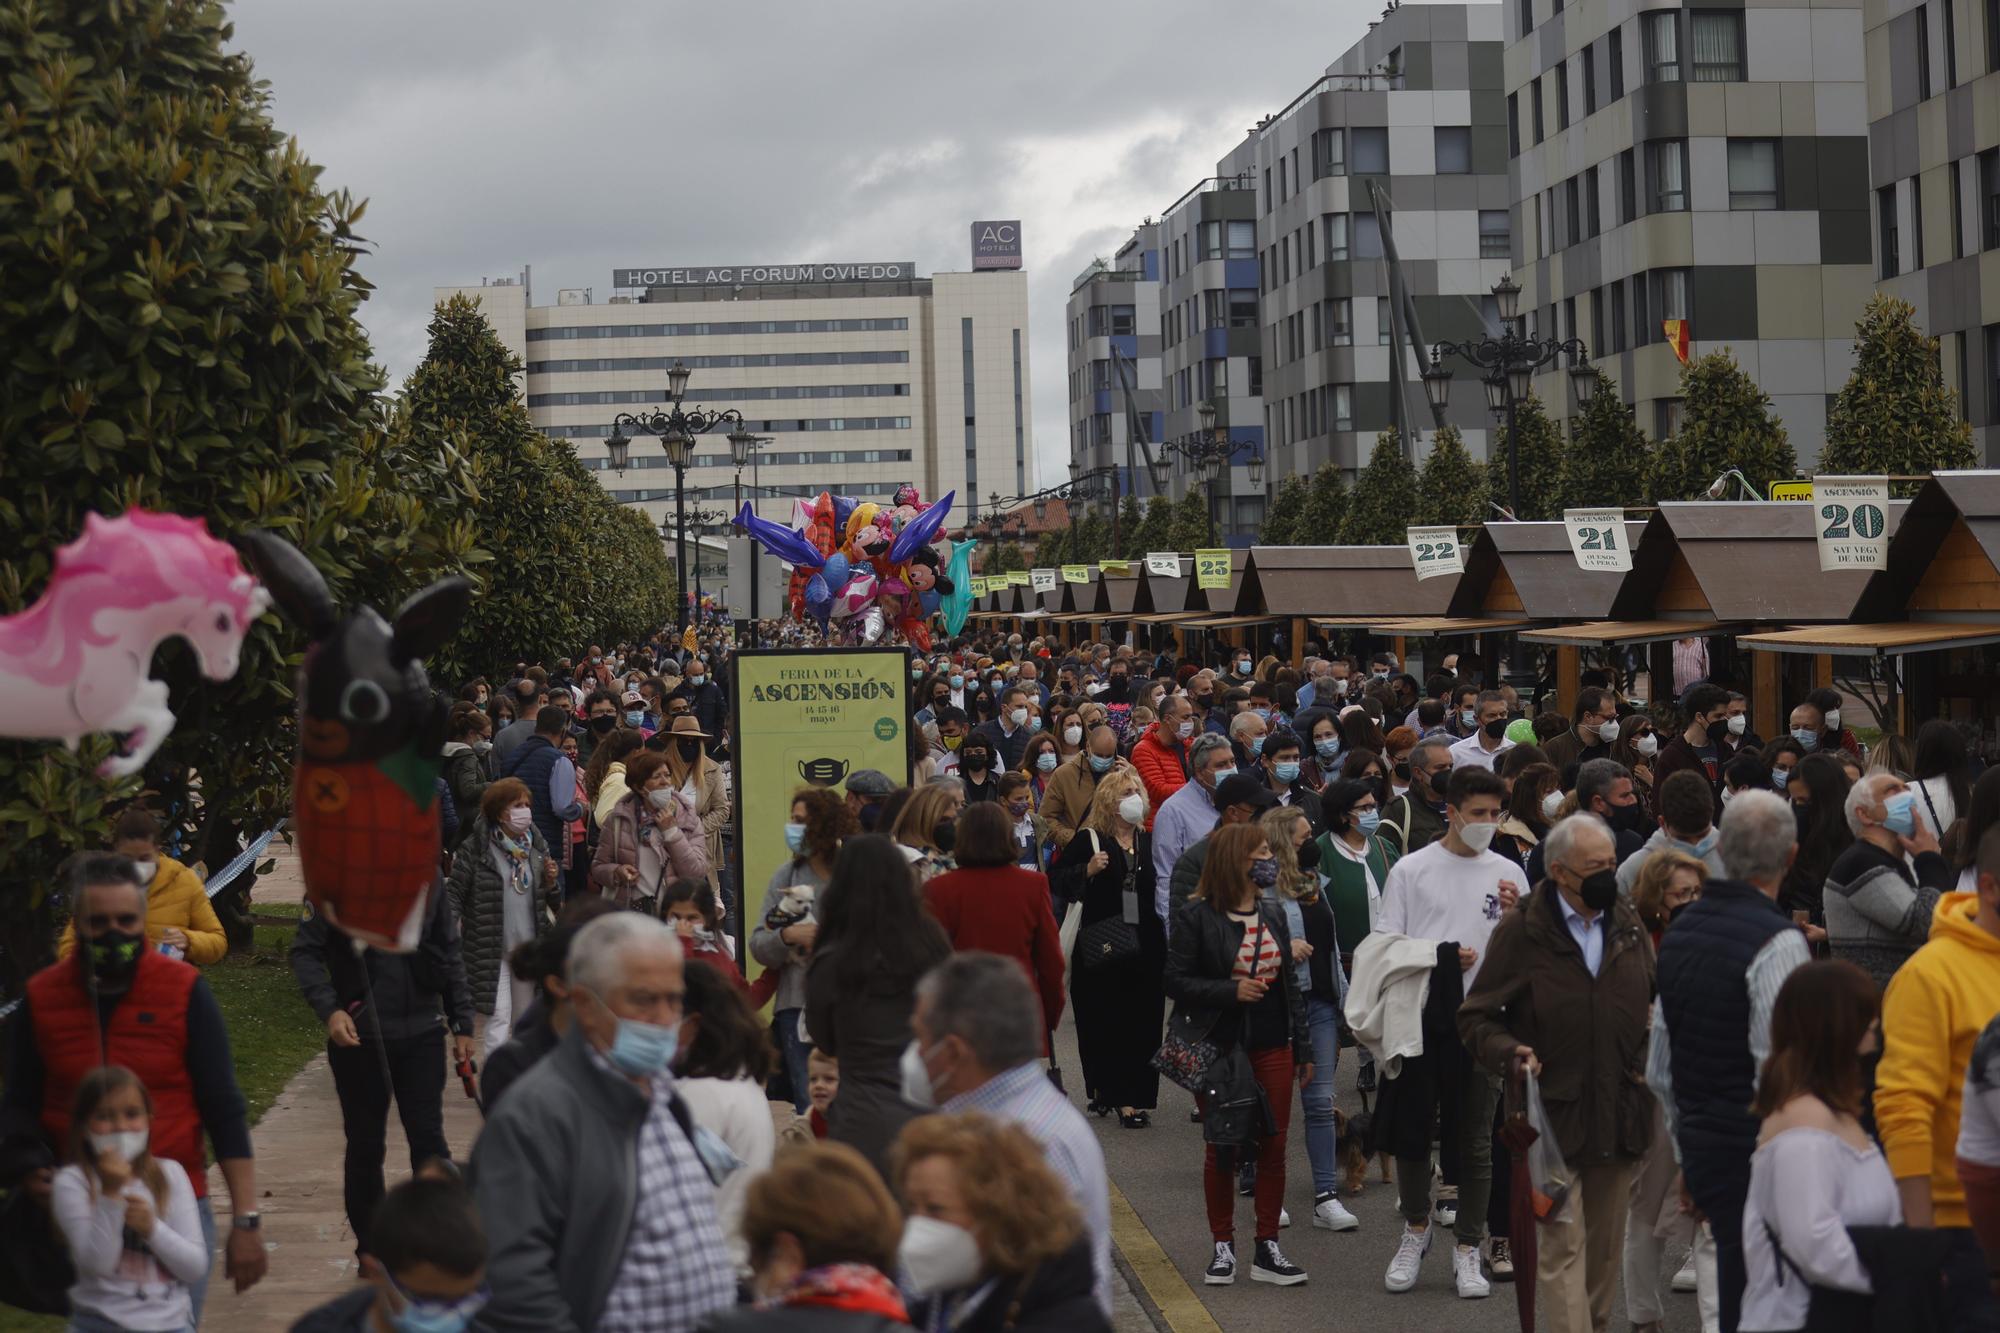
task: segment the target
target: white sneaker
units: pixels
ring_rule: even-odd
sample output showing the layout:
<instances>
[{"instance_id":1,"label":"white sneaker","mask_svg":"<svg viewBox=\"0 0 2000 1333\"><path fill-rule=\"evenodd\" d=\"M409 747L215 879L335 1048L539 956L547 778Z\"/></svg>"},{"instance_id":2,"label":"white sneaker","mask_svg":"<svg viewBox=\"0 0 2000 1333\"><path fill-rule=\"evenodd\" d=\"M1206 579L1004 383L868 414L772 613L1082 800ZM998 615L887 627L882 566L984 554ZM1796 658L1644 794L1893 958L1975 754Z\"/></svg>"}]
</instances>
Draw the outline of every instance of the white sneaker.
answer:
<instances>
[{"instance_id":1,"label":"white sneaker","mask_svg":"<svg viewBox=\"0 0 2000 1333\"><path fill-rule=\"evenodd\" d=\"M1422 1261L1431 1245L1434 1228L1427 1227L1421 1231L1413 1231L1406 1225L1399 1240L1399 1247L1385 1274L1385 1287L1388 1292L1397 1293L1408 1291L1416 1284Z\"/></svg>"},{"instance_id":2,"label":"white sneaker","mask_svg":"<svg viewBox=\"0 0 2000 1333\"><path fill-rule=\"evenodd\" d=\"M1480 1299L1490 1295L1490 1284L1482 1272L1478 1246L1455 1246L1454 1259L1454 1270L1457 1293L1463 1299Z\"/></svg>"},{"instance_id":3,"label":"white sneaker","mask_svg":"<svg viewBox=\"0 0 2000 1333\"><path fill-rule=\"evenodd\" d=\"M1281 1211L1279 1223L1280 1229L1291 1227L1291 1218L1288 1210L1281 1207Z\"/></svg>"},{"instance_id":4,"label":"white sneaker","mask_svg":"<svg viewBox=\"0 0 2000 1333\"><path fill-rule=\"evenodd\" d=\"M1358 1219L1342 1205L1335 1194L1329 1193L1316 1203L1313 1215L1313 1225L1317 1228L1333 1231L1349 1231L1358 1228Z\"/></svg>"},{"instance_id":5,"label":"white sneaker","mask_svg":"<svg viewBox=\"0 0 2000 1333\"><path fill-rule=\"evenodd\" d=\"M1688 1293L1697 1291L1697 1281L1694 1251L1691 1249L1682 1265L1671 1278L1670 1289L1677 1293Z\"/></svg>"},{"instance_id":6,"label":"white sneaker","mask_svg":"<svg viewBox=\"0 0 2000 1333\"><path fill-rule=\"evenodd\" d=\"M1458 1209L1458 1187L1441 1185L1437 1188L1434 1206L1434 1221L1447 1229L1455 1225Z\"/></svg>"}]
</instances>

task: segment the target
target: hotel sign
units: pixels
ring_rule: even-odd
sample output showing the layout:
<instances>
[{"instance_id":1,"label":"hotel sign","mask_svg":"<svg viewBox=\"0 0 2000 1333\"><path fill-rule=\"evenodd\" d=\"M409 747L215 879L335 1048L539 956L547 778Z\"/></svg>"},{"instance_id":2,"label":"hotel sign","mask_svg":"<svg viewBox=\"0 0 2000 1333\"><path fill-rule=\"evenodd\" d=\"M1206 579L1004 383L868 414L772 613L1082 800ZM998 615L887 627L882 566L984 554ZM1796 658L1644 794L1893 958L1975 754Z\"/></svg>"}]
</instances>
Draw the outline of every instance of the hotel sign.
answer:
<instances>
[{"instance_id":1,"label":"hotel sign","mask_svg":"<svg viewBox=\"0 0 2000 1333\"><path fill-rule=\"evenodd\" d=\"M1019 270L1022 266L1021 227L1018 220L974 221L971 226L972 267L976 270Z\"/></svg>"},{"instance_id":2,"label":"hotel sign","mask_svg":"<svg viewBox=\"0 0 2000 1333\"><path fill-rule=\"evenodd\" d=\"M738 286L782 284L910 280L918 275L915 261L695 267L620 267L613 270L612 286L619 288Z\"/></svg>"}]
</instances>

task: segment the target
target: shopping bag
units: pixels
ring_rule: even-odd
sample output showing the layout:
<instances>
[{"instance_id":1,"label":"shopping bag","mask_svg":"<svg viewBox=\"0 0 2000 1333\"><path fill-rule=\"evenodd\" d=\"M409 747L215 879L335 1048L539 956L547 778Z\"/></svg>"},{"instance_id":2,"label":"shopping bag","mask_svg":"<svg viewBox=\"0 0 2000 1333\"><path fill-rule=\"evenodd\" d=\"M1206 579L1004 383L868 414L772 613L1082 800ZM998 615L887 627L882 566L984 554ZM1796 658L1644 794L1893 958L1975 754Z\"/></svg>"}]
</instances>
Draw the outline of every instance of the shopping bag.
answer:
<instances>
[{"instance_id":1,"label":"shopping bag","mask_svg":"<svg viewBox=\"0 0 2000 1333\"><path fill-rule=\"evenodd\" d=\"M1527 1150L1530 1186L1535 1214L1539 1223L1550 1224L1567 1221L1566 1204L1573 1186L1573 1177L1561 1153L1539 1093L1537 1077L1531 1072L1526 1072L1524 1093L1525 1111L1530 1129L1535 1131L1536 1137Z\"/></svg>"}]
</instances>

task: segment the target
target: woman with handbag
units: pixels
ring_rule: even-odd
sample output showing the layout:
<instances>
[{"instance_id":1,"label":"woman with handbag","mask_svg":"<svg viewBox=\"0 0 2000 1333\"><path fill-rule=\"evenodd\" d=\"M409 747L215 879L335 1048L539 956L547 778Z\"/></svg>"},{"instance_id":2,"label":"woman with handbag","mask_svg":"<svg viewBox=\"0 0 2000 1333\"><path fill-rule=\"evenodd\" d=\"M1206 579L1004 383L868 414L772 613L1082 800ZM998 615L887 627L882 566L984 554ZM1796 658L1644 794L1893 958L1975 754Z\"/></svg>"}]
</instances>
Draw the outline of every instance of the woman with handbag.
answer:
<instances>
[{"instance_id":1,"label":"woman with handbag","mask_svg":"<svg viewBox=\"0 0 2000 1333\"><path fill-rule=\"evenodd\" d=\"M1256 1150L1256 1228L1252 1280L1285 1286L1304 1283L1308 1274L1284 1256L1279 1244L1292 1083L1310 1084L1314 1071L1306 1005L1293 968L1286 965L1292 936L1281 909L1262 900L1261 891L1277 884L1279 865L1261 827L1235 824L1216 827L1196 894L1175 909L1164 976L1164 990L1177 1004L1159 1059L1163 1072L1190 1089L1199 1088L1204 1114L1204 1195L1215 1251L1204 1275L1207 1285L1229 1285L1235 1280L1234 1213L1237 1155Z\"/></svg>"},{"instance_id":2,"label":"woman with handbag","mask_svg":"<svg viewBox=\"0 0 2000 1333\"><path fill-rule=\"evenodd\" d=\"M676 878L707 880L709 865L698 817L673 787L665 756L654 750L640 750L627 759L628 794L619 800L603 823L590 877L601 893L624 906L655 914L658 892L665 883Z\"/></svg>"},{"instance_id":3,"label":"woman with handbag","mask_svg":"<svg viewBox=\"0 0 2000 1333\"><path fill-rule=\"evenodd\" d=\"M1081 828L1057 857L1050 878L1063 902L1080 904L1079 927L1070 965L1070 993L1089 1111L1102 1117L1115 1108L1124 1129L1148 1128L1158 1100L1159 1075L1150 1058L1159 1043L1164 1015L1163 971L1166 937L1155 906L1152 855L1144 824L1147 812L1143 783L1134 769L1116 768L1099 780Z\"/></svg>"}]
</instances>

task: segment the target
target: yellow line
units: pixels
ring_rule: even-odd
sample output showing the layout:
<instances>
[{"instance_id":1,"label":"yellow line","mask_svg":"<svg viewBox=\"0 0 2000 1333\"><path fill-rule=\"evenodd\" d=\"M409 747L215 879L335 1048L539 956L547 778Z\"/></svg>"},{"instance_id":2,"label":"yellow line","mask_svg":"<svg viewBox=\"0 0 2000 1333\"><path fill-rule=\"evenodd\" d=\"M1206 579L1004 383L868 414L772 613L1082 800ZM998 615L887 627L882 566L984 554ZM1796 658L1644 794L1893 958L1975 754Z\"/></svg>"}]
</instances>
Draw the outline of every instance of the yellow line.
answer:
<instances>
[{"instance_id":1,"label":"yellow line","mask_svg":"<svg viewBox=\"0 0 2000 1333\"><path fill-rule=\"evenodd\" d=\"M1219 1326L1115 1183L1108 1183L1112 1233L1114 1241L1172 1333L1221 1333Z\"/></svg>"}]
</instances>

